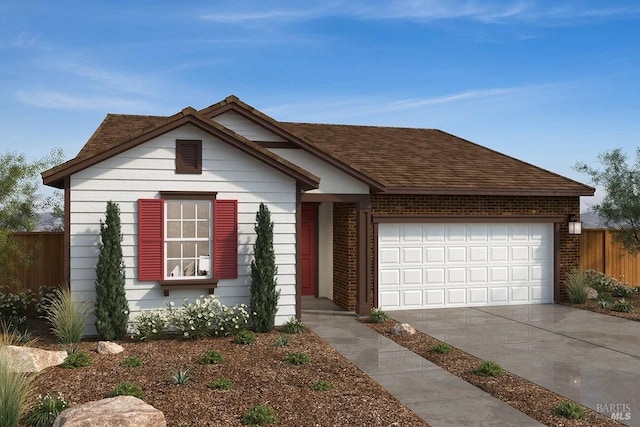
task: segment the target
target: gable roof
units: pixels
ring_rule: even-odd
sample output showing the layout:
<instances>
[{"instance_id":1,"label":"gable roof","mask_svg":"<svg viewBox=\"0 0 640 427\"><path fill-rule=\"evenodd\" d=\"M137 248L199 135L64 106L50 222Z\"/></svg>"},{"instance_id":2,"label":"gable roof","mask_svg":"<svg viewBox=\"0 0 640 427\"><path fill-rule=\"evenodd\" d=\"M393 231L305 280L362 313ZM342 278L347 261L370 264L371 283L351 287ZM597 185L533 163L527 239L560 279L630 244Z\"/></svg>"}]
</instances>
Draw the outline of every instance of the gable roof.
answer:
<instances>
[{"instance_id":1,"label":"gable roof","mask_svg":"<svg viewBox=\"0 0 640 427\"><path fill-rule=\"evenodd\" d=\"M190 107L173 116L138 116L109 114L74 159L42 173L44 183L61 188L65 177L134 146L188 123L196 126L237 147L300 181L306 190L318 187L319 178L280 157L259 145L216 123L214 117L229 111L236 113L368 185L372 192L415 194L443 194L569 196L593 195L595 190L591 187L439 130L429 129L279 122L243 102L233 95L198 112Z\"/></svg>"},{"instance_id":2,"label":"gable roof","mask_svg":"<svg viewBox=\"0 0 640 427\"><path fill-rule=\"evenodd\" d=\"M298 181L303 189L308 190L319 187L319 178L311 173L236 133L199 114L195 109L188 107L171 117L152 116L108 115L75 158L42 173L44 184L60 188L64 187L64 179L70 175L177 128L188 124L193 125L263 162Z\"/></svg>"}]
</instances>

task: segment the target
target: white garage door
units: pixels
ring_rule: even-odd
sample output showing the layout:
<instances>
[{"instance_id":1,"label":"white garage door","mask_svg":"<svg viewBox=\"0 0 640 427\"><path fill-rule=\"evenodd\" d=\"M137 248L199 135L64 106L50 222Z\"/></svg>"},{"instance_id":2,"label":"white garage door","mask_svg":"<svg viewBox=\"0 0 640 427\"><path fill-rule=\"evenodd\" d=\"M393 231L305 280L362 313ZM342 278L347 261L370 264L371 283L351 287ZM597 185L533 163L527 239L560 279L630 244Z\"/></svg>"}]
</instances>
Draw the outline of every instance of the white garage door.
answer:
<instances>
[{"instance_id":1,"label":"white garage door","mask_svg":"<svg viewBox=\"0 0 640 427\"><path fill-rule=\"evenodd\" d=\"M553 302L553 225L545 223L521 224L392 224L380 223L378 231L378 277L379 307L385 310L514 304L531 304Z\"/></svg>"}]
</instances>

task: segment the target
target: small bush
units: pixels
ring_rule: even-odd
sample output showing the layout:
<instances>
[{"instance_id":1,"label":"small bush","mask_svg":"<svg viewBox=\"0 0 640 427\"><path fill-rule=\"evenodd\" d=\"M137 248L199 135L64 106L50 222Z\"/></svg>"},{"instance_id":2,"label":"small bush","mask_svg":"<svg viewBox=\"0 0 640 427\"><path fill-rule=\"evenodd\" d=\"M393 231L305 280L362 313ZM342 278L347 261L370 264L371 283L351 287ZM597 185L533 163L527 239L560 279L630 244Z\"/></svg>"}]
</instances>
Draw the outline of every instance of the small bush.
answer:
<instances>
[{"instance_id":1,"label":"small bush","mask_svg":"<svg viewBox=\"0 0 640 427\"><path fill-rule=\"evenodd\" d=\"M190 377L188 374L188 370L183 368L173 374L172 379L174 385L183 385L187 382Z\"/></svg>"},{"instance_id":2,"label":"small bush","mask_svg":"<svg viewBox=\"0 0 640 427\"><path fill-rule=\"evenodd\" d=\"M497 363L492 361L483 361L474 372L474 373L480 376L487 377L499 377L503 375L504 371L502 367Z\"/></svg>"},{"instance_id":3,"label":"small bush","mask_svg":"<svg viewBox=\"0 0 640 427\"><path fill-rule=\"evenodd\" d=\"M26 424L33 427L51 427L60 413L69 407L68 403L67 403L60 392L55 397L48 394L44 397L40 396L37 397L37 402L35 407L25 418Z\"/></svg>"},{"instance_id":4,"label":"small bush","mask_svg":"<svg viewBox=\"0 0 640 427\"><path fill-rule=\"evenodd\" d=\"M319 381L318 381L312 385L312 389L318 391L328 391L332 389L333 387L333 383L329 381L325 380L321 380Z\"/></svg>"},{"instance_id":5,"label":"small bush","mask_svg":"<svg viewBox=\"0 0 640 427\"><path fill-rule=\"evenodd\" d=\"M564 401L556 406L554 409L554 414L560 416L571 419L585 419L586 415L581 405L571 401Z\"/></svg>"},{"instance_id":6,"label":"small bush","mask_svg":"<svg viewBox=\"0 0 640 427\"><path fill-rule=\"evenodd\" d=\"M367 323L372 323L379 324L387 322L390 318L383 310L377 308L373 308L367 318Z\"/></svg>"},{"instance_id":7,"label":"small bush","mask_svg":"<svg viewBox=\"0 0 640 427\"><path fill-rule=\"evenodd\" d=\"M224 362L224 357L219 351L213 350L209 350L204 353L200 357L198 362L203 365L218 364Z\"/></svg>"},{"instance_id":8,"label":"small bush","mask_svg":"<svg viewBox=\"0 0 640 427\"><path fill-rule=\"evenodd\" d=\"M121 366L128 368L132 368L139 367L143 365L143 362L141 358L137 356L131 356L126 358L121 362Z\"/></svg>"},{"instance_id":9,"label":"small bush","mask_svg":"<svg viewBox=\"0 0 640 427\"><path fill-rule=\"evenodd\" d=\"M91 359L89 354L85 352L79 351L75 351L77 352L70 353L65 359L61 367L68 368L76 368L83 367L91 365Z\"/></svg>"},{"instance_id":10,"label":"small bush","mask_svg":"<svg viewBox=\"0 0 640 427\"><path fill-rule=\"evenodd\" d=\"M177 332L183 339L196 339L211 336L227 336L247 327L249 317L247 311L246 305L242 304L231 307L224 306L215 295L199 296L192 304L187 298L181 308L175 308L173 301L167 304L168 327Z\"/></svg>"},{"instance_id":11,"label":"small bush","mask_svg":"<svg viewBox=\"0 0 640 427\"><path fill-rule=\"evenodd\" d=\"M249 409L243 414L242 419L242 423L246 425L257 425L259 426L271 423L277 422L278 420L272 409L270 407L263 405L259 405Z\"/></svg>"},{"instance_id":12,"label":"small bush","mask_svg":"<svg viewBox=\"0 0 640 427\"><path fill-rule=\"evenodd\" d=\"M589 282L589 286L595 289L599 294L603 292L611 292L615 283L617 283L617 281L609 276L597 271L589 269L585 271Z\"/></svg>"},{"instance_id":13,"label":"small bush","mask_svg":"<svg viewBox=\"0 0 640 427\"><path fill-rule=\"evenodd\" d=\"M290 364L297 365L305 365L310 363L310 358L306 353L300 352L293 352L288 355L285 360Z\"/></svg>"},{"instance_id":14,"label":"small bush","mask_svg":"<svg viewBox=\"0 0 640 427\"><path fill-rule=\"evenodd\" d=\"M74 300L68 287L63 287L55 290L49 294L46 312L44 318L51 323L53 333L61 344L71 344L79 342L81 340L90 309L89 302L79 302Z\"/></svg>"},{"instance_id":15,"label":"small bush","mask_svg":"<svg viewBox=\"0 0 640 427\"><path fill-rule=\"evenodd\" d=\"M626 313L630 313L634 311L634 307L632 303L623 298L622 298L618 300L611 306L611 310L613 311Z\"/></svg>"},{"instance_id":16,"label":"small bush","mask_svg":"<svg viewBox=\"0 0 640 427\"><path fill-rule=\"evenodd\" d=\"M586 271L575 268L570 271L565 279L565 285L569 301L574 304L583 304L586 302L588 295L588 287L590 283L589 276Z\"/></svg>"},{"instance_id":17,"label":"small bush","mask_svg":"<svg viewBox=\"0 0 640 427\"><path fill-rule=\"evenodd\" d=\"M256 340L256 334L252 331L244 329L244 330L239 331L235 336L233 342L237 344L243 345L247 345L254 344Z\"/></svg>"},{"instance_id":18,"label":"small bush","mask_svg":"<svg viewBox=\"0 0 640 427\"><path fill-rule=\"evenodd\" d=\"M233 387L233 383L230 379L226 378L218 378L210 383L208 386L210 389L219 390L228 390L232 388Z\"/></svg>"},{"instance_id":19,"label":"small bush","mask_svg":"<svg viewBox=\"0 0 640 427\"><path fill-rule=\"evenodd\" d=\"M148 310L146 311L142 311L136 318L133 323L135 331L141 340L153 340L162 339L166 337L169 324L169 318L164 310Z\"/></svg>"},{"instance_id":20,"label":"small bush","mask_svg":"<svg viewBox=\"0 0 640 427\"><path fill-rule=\"evenodd\" d=\"M305 328L304 324L299 320L292 317L284 324L280 328L281 331L288 334L296 334L304 332Z\"/></svg>"},{"instance_id":21,"label":"small bush","mask_svg":"<svg viewBox=\"0 0 640 427\"><path fill-rule=\"evenodd\" d=\"M7 287L2 286L0 289L0 318L4 319L7 323L12 325L15 327L21 327L26 321L28 316L29 308L35 300L32 290L22 290L18 292L10 292Z\"/></svg>"},{"instance_id":22,"label":"small bush","mask_svg":"<svg viewBox=\"0 0 640 427\"><path fill-rule=\"evenodd\" d=\"M108 396L108 397L125 396L131 396L136 397L140 399L144 399L144 394L141 388L137 384L130 382L123 382L114 388Z\"/></svg>"},{"instance_id":23,"label":"small bush","mask_svg":"<svg viewBox=\"0 0 640 427\"><path fill-rule=\"evenodd\" d=\"M452 347L447 344L443 342L439 342L432 347L430 351L435 353L442 354L447 354L451 353L452 349Z\"/></svg>"},{"instance_id":24,"label":"small bush","mask_svg":"<svg viewBox=\"0 0 640 427\"><path fill-rule=\"evenodd\" d=\"M631 296L634 292L633 288L625 284L621 283L617 283L615 284L614 284L611 290L612 296L617 297L627 298Z\"/></svg>"},{"instance_id":25,"label":"small bush","mask_svg":"<svg viewBox=\"0 0 640 427\"><path fill-rule=\"evenodd\" d=\"M281 347L288 346L289 344L289 339L285 336L281 334L279 334L276 338L274 343L273 345L277 347Z\"/></svg>"}]
</instances>

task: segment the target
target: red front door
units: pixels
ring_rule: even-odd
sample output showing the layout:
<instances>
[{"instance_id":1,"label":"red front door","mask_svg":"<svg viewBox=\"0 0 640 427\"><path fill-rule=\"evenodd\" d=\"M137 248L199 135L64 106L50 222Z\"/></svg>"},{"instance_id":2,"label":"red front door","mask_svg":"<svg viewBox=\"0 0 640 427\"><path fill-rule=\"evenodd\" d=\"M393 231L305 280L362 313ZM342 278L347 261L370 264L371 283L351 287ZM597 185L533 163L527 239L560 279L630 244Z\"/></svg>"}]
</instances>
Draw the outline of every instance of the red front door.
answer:
<instances>
[{"instance_id":1,"label":"red front door","mask_svg":"<svg viewBox=\"0 0 640 427\"><path fill-rule=\"evenodd\" d=\"M317 281L317 257L316 253L317 243L317 204L309 203L303 203L301 215L302 219L301 230L301 273L302 277L301 292L303 296L310 295L316 295Z\"/></svg>"}]
</instances>

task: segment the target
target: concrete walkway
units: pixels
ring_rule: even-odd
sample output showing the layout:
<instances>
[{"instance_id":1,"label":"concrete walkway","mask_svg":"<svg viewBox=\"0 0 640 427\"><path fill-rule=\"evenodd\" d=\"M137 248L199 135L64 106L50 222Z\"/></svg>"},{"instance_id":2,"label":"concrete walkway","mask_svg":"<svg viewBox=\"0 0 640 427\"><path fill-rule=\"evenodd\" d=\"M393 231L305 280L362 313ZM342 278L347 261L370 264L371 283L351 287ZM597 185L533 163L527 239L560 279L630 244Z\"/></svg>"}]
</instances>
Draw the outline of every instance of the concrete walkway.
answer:
<instances>
[{"instance_id":1,"label":"concrete walkway","mask_svg":"<svg viewBox=\"0 0 640 427\"><path fill-rule=\"evenodd\" d=\"M351 312L341 311L327 300L316 300L311 308L309 301L303 301L303 322L356 366L381 385L401 402L433 427L446 426L540 426L538 422L464 381L361 324L355 321L355 315Z\"/></svg>"},{"instance_id":2,"label":"concrete walkway","mask_svg":"<svg viewBox=\"0 0 640 427\"><path fill-rule=\"evenodd\" d=\"M402 311L389 313L394 319L411 324L417 329L482 359L495 361L511 372L604 414L610 417L614 412L624 424L640 427L640 327L640 323L559 305L545 305L533 305Z\"/></svg>"}]
</instances>

